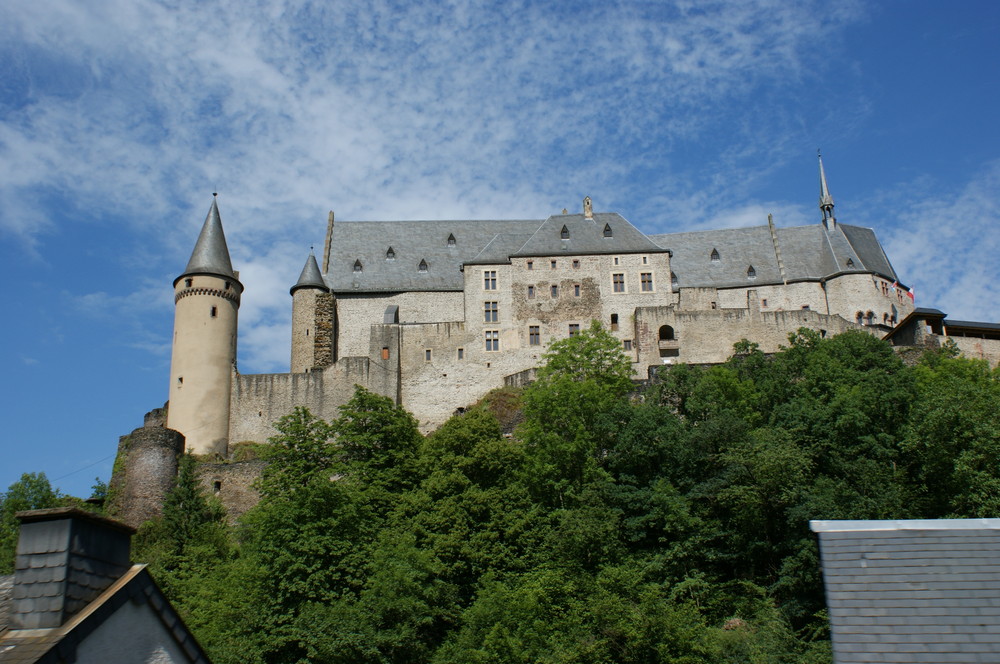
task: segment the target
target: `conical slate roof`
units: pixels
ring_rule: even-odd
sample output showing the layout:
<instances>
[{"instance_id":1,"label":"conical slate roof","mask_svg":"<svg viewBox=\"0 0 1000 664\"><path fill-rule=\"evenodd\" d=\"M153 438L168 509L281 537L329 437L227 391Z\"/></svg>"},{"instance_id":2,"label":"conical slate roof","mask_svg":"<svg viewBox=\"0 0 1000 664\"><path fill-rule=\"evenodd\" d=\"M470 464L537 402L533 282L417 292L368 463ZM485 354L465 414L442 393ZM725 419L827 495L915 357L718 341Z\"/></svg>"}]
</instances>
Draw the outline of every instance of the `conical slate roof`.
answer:
<instances>
[{"instance_id":1,"label":"conical slate roof","mask_svg":"<svg viewBox=\"0 0 1000 664\"><path fill-rule=\"evenodd\" d=\"M192 254L183 275L194 274L209 274L235 278L216 200L213 198L212 204L207 216Z\"/></svg>"},{"instance_id":2,"label":"conical slate roof","mask_svg":"<svg viewBox=\"0 0 1000 664\"><path fill-rule=\"evenodd\" d=\"M323 279L314 254L310 253L303 268L298 280L294 286L290 289L290 293L294 294L296 290L303 288L319 288L326 291L327 287Z\"/></svg>"}]
</instances>

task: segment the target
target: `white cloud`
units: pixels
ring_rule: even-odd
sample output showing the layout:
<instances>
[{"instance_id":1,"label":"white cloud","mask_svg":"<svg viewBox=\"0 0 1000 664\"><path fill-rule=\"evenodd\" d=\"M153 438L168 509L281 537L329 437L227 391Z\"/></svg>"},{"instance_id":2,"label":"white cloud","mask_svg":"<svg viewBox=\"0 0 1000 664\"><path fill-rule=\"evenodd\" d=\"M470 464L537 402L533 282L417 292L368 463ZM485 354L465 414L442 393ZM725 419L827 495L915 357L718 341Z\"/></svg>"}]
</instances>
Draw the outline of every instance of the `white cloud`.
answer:
<instances>
[{"instance_id":1,"label":"white cloud","mask_svg":"<svg viewBox=\"0 0 1000 664\"><path fill-rule=\"evenodd\" d=\"M1000 260L1000 235L994 222L997 193L1000 189L1000 160L984 165L973 179L956 192L929 195L925 192L934 190L925 179L901 184L885 195L882 204L893 209L898 220L891 236L881 238L897 272L915 286L916 305L943 309L952 319L1000 322Z\"/></svg>"}]
</instances>

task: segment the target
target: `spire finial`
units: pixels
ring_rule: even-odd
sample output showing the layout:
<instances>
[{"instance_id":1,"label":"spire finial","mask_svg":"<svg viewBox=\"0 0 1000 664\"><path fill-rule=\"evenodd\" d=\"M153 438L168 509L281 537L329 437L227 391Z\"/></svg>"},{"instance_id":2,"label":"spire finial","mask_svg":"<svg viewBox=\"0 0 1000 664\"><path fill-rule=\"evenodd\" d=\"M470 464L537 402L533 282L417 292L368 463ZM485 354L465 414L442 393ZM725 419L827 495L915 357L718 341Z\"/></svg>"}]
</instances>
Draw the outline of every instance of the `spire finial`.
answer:
<instances>
[{"instance_id":1,"label":"spire finial","mask_svg":"<svg viewBox=\"0 0 1000 664\"><path fill-rule=\"evenodd\" d=\"M819 167L820 185L820 189L819 206L823 214L823 224L829 228L836 226L836 221L834 215L834 201L828 187L821 155L820 149L817 147L817 155Z\"/></svg>"}]
</instances>

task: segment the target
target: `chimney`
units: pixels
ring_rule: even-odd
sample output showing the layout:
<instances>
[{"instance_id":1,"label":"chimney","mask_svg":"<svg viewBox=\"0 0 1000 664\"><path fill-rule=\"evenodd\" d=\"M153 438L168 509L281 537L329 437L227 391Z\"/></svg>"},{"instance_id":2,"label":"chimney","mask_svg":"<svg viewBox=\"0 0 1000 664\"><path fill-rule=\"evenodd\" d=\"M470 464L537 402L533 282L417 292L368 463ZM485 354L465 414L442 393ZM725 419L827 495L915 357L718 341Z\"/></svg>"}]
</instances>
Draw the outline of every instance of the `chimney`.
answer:
<instances>
[{"instance_id":1,"label":"chimney","mask_svg":"<svg viewBox=\"0 0 1000 664\"><path fill-rule=\"evenodd\" d=\"M16 556L10 627L14 629L58 628L91 602L130 568L130 538L135 530L123 524L74 507L25 511L15 514L21 523Z\"/></svg>"}]
</instances>

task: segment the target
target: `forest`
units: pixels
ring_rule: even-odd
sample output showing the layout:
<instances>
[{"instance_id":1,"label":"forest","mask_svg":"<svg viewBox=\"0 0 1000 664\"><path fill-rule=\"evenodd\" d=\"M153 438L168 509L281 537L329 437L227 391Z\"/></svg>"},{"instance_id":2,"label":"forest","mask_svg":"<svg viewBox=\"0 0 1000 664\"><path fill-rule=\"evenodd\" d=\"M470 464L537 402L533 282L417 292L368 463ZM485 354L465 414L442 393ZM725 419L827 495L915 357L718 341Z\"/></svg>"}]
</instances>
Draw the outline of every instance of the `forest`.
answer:
<instances>
[{"instance_id":1,"label":"forest","mask_svg":"<svg viewBox=\"0 0 1000 664\"><path fill-rule=\"evenodd\" d=\"M535 381L525 389L502 389L425 437L413 417L388 399L358 388L337 419L326 423L302 408L279 420L279 436L251 451L268 462L258 484L261 501L235 525L229 525L219 504L199 490L197 460L186 454L160 520L145 523L133 541L133 558L149 568L216 664L316 662L331 663L818 663L831 661L818 547L808 520L996 517L1000 511L1000 372L945 345L906 362L884 342L860 331L826 338L803 328L772 356L742 341L725 364L708 367L670 365L638 387L620 343L597 325L550 346ZM13 511L63 500L40 475L26 475L0 499L0 558L8 573L16 530Z\"/></svg>"}]
</instances>

